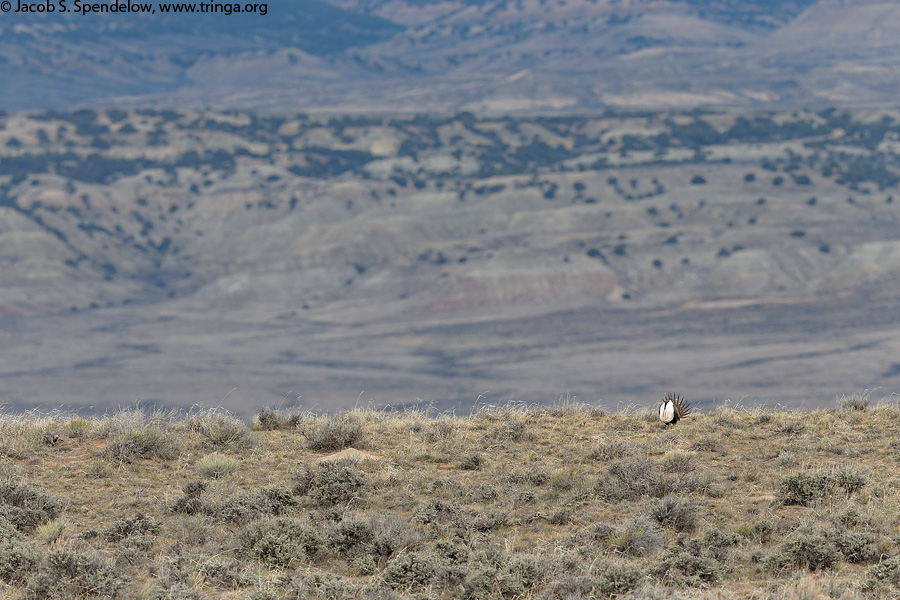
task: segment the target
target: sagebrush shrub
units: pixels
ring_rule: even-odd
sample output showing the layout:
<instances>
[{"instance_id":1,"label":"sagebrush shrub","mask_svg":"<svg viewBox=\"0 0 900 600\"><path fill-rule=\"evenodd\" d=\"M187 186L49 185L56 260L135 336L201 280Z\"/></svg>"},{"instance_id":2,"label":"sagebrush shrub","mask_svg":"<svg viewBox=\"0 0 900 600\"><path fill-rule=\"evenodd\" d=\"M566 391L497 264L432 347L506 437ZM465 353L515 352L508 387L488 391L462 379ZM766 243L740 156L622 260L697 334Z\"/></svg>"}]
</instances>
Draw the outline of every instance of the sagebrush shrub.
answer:
<instances>
[{"instance_id":1,"label":"sagebrush shrub","mask_svg":"<svg viewBox=\"0 0 900 600\"><path fill-rule=\"evenodd\" d=\"M40 524L56 517L63 511L63 501L47 493L42 489L25 483L15 476L0 477L0 520L8 522L19 531L26 532L30 531Z\"/></svg>"},{"instance_id":2,"label":"sagebrush shrub","mask_svg":"<svg viewBox=\"0 0 900 600\"><path fill-rule=\"evenodd\" d=\"M199 567L198 572L202 574L206 581L220 587L228 589L237 589L243 587L249 587L255 583L252 579L258 579L251 576L245 572L242 564L238 561L231 559L224 559L220 557L216 557L208 560Z\"/></svg>"},{"instance_id":3,"label":"sagebrush shrub","mask_svg":"<svg viewBox=\"0 0 900 600\"><path fill-rule=\"evenodd\" d=\"M669 582L673 581L682 585L695 586L704 586L714 582L721 577L721 568L718 562L712 558L703 555L691 549L678 545L673 545L667 549L661 559L657 560L651 572L662 581Z\"/></svg>"},{"instance_id":4,"label":"sagebrush shrub","mask_svg":"<svg viewBox=\"0 0 900 600\"><path fill-rule=\"evenodd\" d=\"M721 529L709 529L704 534L700 543L702 547L706 548L711 556L720 562L727 559L732 547L738 544L741 540L741 536L735 533Z\"/></svg>"},{"instance_id":5,"label":"sagebrush shrub","mask_svg":"<svg viewBox=\"0 0 900 600\"><path fill-rule=\"evenodd\" d=\"M304 416L301 412L295 411L284 411L267 407L259 409L252 421L251 428L255 430L269 431L274 430L290 430L299 428L304 420Z\"/></svg>"},{"instance_id":6,"label":"sagebrush shrub","mask_svg":"<svg viewBox=\"0 0 900 600\"><path fill-rule=\"evenodd\" d=\"M328 599L340 600L357 598L359 593L359 587L351 581L342 577L326 572L314 572L302 578L295 586L298 593L296 598L304 598L309 597L305 594L301 595L301 592L304 588L313 592L314 597Z\"/></svg>"},{"instance_id":7,"label":"sagebrush shrub","mask_svg":"<svg viewBox=\"0 0 900 600\"><path fill-rule=\"evenodd\" d=\"M370 550L375 556L387 558L404 551L414 551L420 549L424 543L426 537L419 528L411 527L409 522L397 515L389 515L372 520L374 535L370 545Z\"/></svg>"},{"instance_id":8,"label":"sagebrush shrub","mask_svg":"<svg viewBox=\"0 0 900 600\"><path fill-rule=\"evenodd\" d=\"M694 455L684 452L675 452L665 456L662 462L662 467L665 472L670 473L685 474L693 471L697 468L694 464Z\"/></svg>"},{"instance_id":9,"label":"sagebrush shrub","mask_svg":"<svg viewBox=\"0 0 900 600\"><path fill-rule=\"evenodd\" d=\"M553 571L553 566L549 559L529 554L516 554L510 558L506 566L508 572L516 575L522 583L526 590L530 589L546 580Z\"/></svg>"},{"instance_id":10,"label":"sagebrush shrub","mask_svg":"<svg viewBox=\"0 0 900 600\"><path fill-rule=\"evenodd\" d=\"M215 509L208 509L216 518L229 523L244 523L262 516L276 516L281 515L289 509L298 505L299 501L285 486L278 486L260 488L225 500Z\"/></svg>"},{"instance_id":11,"label":"sagebrush shrub","mask_svg":"<svg viewBox=\"0 0 900 600\"><path fill-rule=\"evenodd\" d=\"M787 569L799 569L811 571L817 571L833 567L841 558L841 552L830 538L820 531L798 530L779 546L777 550L766 559L765 563L768 568L775 571L779 571Z\"/></svg>"},{"instance_id":12,"label":"sagebrush shrub","mask_svg":"<svg viewBox=\"0 0 900 600\"><path fill-rule=\"evenodd\" d=\"M608 462L626 457L633 452L632 444L619 440L609 440L600 442L591 447L588 457L590 461Z\"/></svg>"},{"instance_id":13,"label":"sagebrush shrub","mask_svg":"<svg viewBox=\"0 0 900 600\"><path fill-rule=\"evenodd\" d=\"M433 421L430 426L425 436L426 441L433 442L450 438L454 431L454 426L447 418L442 418Z\"/></svg>"},{"instance_id":14,"label":"sagebrush shrub","mask_svg":"<svg viewBox=\"0 0 900 600\"><path fill-rule=\"evenodd\" d=\"M131 517L121 518L114 521L104 532L104 537L111 542L117 542L127 537L137 534L152 534L156 532L162 524L158 520L151 516L140 514Z\"/></svg>"},{"instance_id":15,"label":"sagebrush shrub","mask_svg":"<svg viewBox=\"0 0 900 600\"><path fill-rule=\"evenodd\" d=\"M883 560L869 569L866 576L865 589L871 589L876 583L885 583L900 587L900 556L895 556Z\"/></svg>"},{"instance_id":16,"label":"sagebrush shrub","mask_svg":"<svg viewBox=\"0 0 900 600\"><path fill-rule=\"evenodd\" d=\"M843 467L835 473L835 481L848 495L852 495L862 490L869 480L860 470L849 467Z\"/></svg>"},{"instance_id":17,"label":"sagebrush shrub","mask_svg":"<svg viewBox=\"0 0 900 600\"><path fill-rule=\"evenodd\" d=\"M532 436L527 423L523 421L508 421L500 424L495 428L493 434L496 439L517 442L528 439Z\"/></svg>"},{"instance_id":18,"label":"sagebrush shrub","mask_svg":"<svg viewBox=\"0 0 900 600\"><path fill-rule=\"evenodd\" d=\"M308 522L297 518L285 517L265 517L244 527L238 534L238 542L246 554L271 566L287 567L298 562L317 559L321 557L324 546L324 539L317 529Z\"/></svg>"},{"instance_id":19,"label":"sagebrush shrub","mask_svg":"<svg viewBox=\"0 0 900 600\"><path fill-rule=\"evenodd\" d=\"M170 511L189 515L204 514L210 512L209 505L200 497L207 487L207 483L203 481L193 481L184 485L182 489L183 495L175 499L169 507Z\"/></svg>"},{"instance_id":20,"label":"sagebrush shrub","mask_svg":"<svg viewBox=\"0 0 900 600\"><path fill-rule=\"evenodd\" d=\"M139 458L145 459L158 458L165 460L174 459L177 455L177 446L173 438L173 434L165 428L152 422L128 427L117 434L115 438L108 442L104 452L106 458L126 463L130 463Z\"/></svg>"},{"instance_id":21,"label":"sagebrush shrub","mask_svg":"<svg viewBox=\"0 0 900 600\"><path fill-rule=\"evenodd\" d=\"M308 425L304 433L307 439L307 446L311 451L323 453L328 452L335 452L359 444L363 437L363 428L358 419L346 413L342 413L332 417L320 417Z\"/></svg>"},{"instance_id":22,"label":"sagebrush shrub","mask_svg":"<svg viewBox=\"0 0 900 600\"><path fill-rule=\"evenodd\" d=\"M699 519L699 506L689 498L685 498L675 495L667 495L650 508L650 516L663 527L670 527L679 532L691 532L696 529Z\"/></svg>"},{"instance_id":23,"label":"sagebrush shrub","mask_svg":"<svg viewBox=\"0 0 900 600\"><path fill-rule=\"evenodd\" d=\"M329 546L335 553L346 558L354 556L364 551L374 538L375 533L370 523L358 518L352 518L340 521L327 532L326 539Z\"/></svg>"},{"instance_id":24,"label":"sagebrush shrub","mask_svg":"<svg viewBox=\"0 0 900 600\"><path fill-rule=\"evenodd\" d=\"M462 564L467 562L469 557L469 551L467 547L459 542L448 540L438 540L435 545L434 550L437 555L444 560L452 564Z\"/></svg>"},{"instance_id":25,"label":"sagebrush shrub","mask_svg":"<svg viewBox=\"0 0 900 600\"><path fill-rule=\"evenodd\" d=\"M400 555L390 561L382 574L384 581L396 589L402 588L406 589L426 586L435 574L439 565L438 560L433 555L420 552L412 552Z\"/></svg>"},{"instance_id":26,"label":"sagebrush shrub","mask_svg":"<svg viewBox=\"0 0 900 600\"><path fill-rule=\"evenodd\" d=\"M508 481L513 484L520 485L526 484L538 487L545 485L551 480L551 475L545 470L537 467L533 467L526 470L513 470L506 476Z\"/></svg>"},{"instance_id":27,"label":"sagebrush shrub","mask_svg":"<svg viewBox=\"0 0 900 600\"><path fill-rule=\"evenodd\" d=\"M26 589L26 597L44 599L116 596L121 583L113 570L91 549L78 546L68 546L50 550L42 559L36 573L29 579Z\"/></svg>"},{"instance_id":28,"label":"sagebrush shrub","mask_svg":"<svg viewBox=\"0 0 900 600\"><path fill-rule=\"evenodd\" d=\"M323 461L318 464L309 483L308 494L313 501L322 506L331 506L342 503L348 502L358 496L366 483L364 475L352 461Z\"/></svg>"},{"instance_id":29,"label":"sagebrush shrub","mask_svg":"<svg viewBox=\"0 0 900 600\"><path fill-rule=\"evenodd\" d=\"M880 558L880 552L875 543L875 537L872 533L866 532L855 532L837 529L832 529L828 537L832 539L840 552L843 559L850 563L861 564L872 564Z\"/></svg>"},{"instance_id":30,"label":"sagebrush shrub","mask_svg":"<svg viewBox=\"0 0 900 600\"><path fill-rule=\"evenodd\" d=\"M577 576L570 573L566 573L550 585L544 592L542 597L551 600L568 600L579 599L577 600L592 598L595 584L595 578L588 576Z\"/></svg>"},{"instance_id":31,"label":"sagebrush shrub","mask_svg":"<svg viewBox=\"0 0 900 600\"><path fill-rule=\"evenodd\" d=\"M605 596L614 596L626 593L640 586L645 576L643 571L636 565L630 564L616 564L612 565L605 570L596 582L594 586L595 591Z\"/></svg>"},{"instance_id":32,"label":"sagebrush shrub","mask_svg":"<svg viewBox=\"0 0 900 600\"><path fill-rule=\"evenodd\" d=\"M747 530L747 537L761 543L767 543L775 532L777 528L774 522L769 519L762 519L753 523Z\"/></svg>"},{"instance_id":33,"label":"sagebrush shrub","mask_svg":"<svg viewBox=\"0 0 900 600\"><path fill-rule=\"evenodd\" d=\"M495 582L498 576L496 569L480 569L467 575L462 585L462 600L472 600L493 599L498 597L494 592ZM445 573L442 574L446 577Z\"/></svg>"},{"instance_id":34,"label":"sagebrush shrub","mask_svg":"<svg viewBox=\"0 0 900 600\"><path fill-rule=\"evenodd\" d=\"M848 528L853 528L863 523L862 515L856 507L851 506L845 511L833 519L835 524Z\"/></svg>"},{"instance_id":35,"label":"sagebrush shrub","mask_svg":"<svg viewBox=\"0 0 900 600\"><path fill-rule=\"evenodd\" d=\"M25 583L40 559L40 552L34 542L16 535L12 537L4 537L0 544L0 580L9 583Z\"/></svg>"},{"instance_id":36,"label":"sagebrush shrub","mask_svg":"<svg viewBox=\"0 0 900 600\"><path fill-rule=\"evenodd\" d=\"M809 506L818 501L826 499L836 491L837 483L835 477L828 473L820 471L815 473L800 473L786 477L781 480L777 494L778 499L785 505L794 505Z\"/></svg>"},{"instance_id":37,"label":"sagebrush shrub","mask_svg":"<svg viewBox=\"0 0 900 600\"><path fill-rule=\"evenodd\" d=\"M572 521L574 514L572 510L566 507L563 507L556 511L548 517L548 523L552 525L565 525Z\"/></svg>"},{"instance_id":38,"label":"sagebrush shrub","mask_svg":"<svg viewBox=\"0 0 900 600\"><path fill-rule=\"evenodd\" d=\"M708 486L697 472L674 474L664 473L660 467L647 458L640 457L613 462L608 468L605 476L598 481L596 492L609 501L635 500L645 496L660 498L670 494L704 491L709 492Z\"/></svg>"}]
</instances>

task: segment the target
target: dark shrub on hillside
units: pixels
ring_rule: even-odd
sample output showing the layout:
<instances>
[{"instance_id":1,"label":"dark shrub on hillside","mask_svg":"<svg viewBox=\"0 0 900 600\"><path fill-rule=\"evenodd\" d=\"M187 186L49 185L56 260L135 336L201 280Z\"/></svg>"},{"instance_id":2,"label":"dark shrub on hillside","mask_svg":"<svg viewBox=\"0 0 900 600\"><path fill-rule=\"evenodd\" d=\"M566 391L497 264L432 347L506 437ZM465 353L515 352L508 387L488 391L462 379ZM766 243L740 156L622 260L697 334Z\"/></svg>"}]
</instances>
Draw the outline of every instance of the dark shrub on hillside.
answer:
<instances>
[{"instance_id":1,"label":"dark shrub on hillside","mask_svg":"<svg viewBox=\"0 0 900 600\"><path fill-rule=\"evenodd\" d=\"M351 581L342 577L325 572L315 572L295 581L294 588L297 594L295 598L307 598L311 597L337 600L352 599L362 597L372 597L367 595L360 595L359 587ZM313 594L309 595L305 590Z\"/></svg>"},{"instance_id":2,"label":"dark shrub on hillside","mask_svg":"<svg viewBox=\"0 0 900 600\"><path fill-rule=\"evenodd\" d=\"M439 564L438 560L432 555L420 552L412 552L407 554L403 554L390 561L382 574L385 582L392 587L408 589L427 585L436 572Z\"/></svg>"},{"instance_id":3,"label":"dark shrub on hillside","mask_svg":"<svg viewBox=\"0 0 900 600\"><path fill-rule=\"evenodd\" d=\"M821 531L814 531L803 530L794 532L764 563L770 570L777 571L792 569L801 569L811 571L817 571L833 567L842 557L840 551L833 541Z\"/></svg>"},{"instance_id":4,"label":"dark shrub on hillside","mask_svg":"<svg viewBox=\"0 0 900 600\"><path fill-rule=\"evenodd\" d=\"M35 543L16 535L10 538L4 538L0 543L0 580L9 583L24 583L28 578L40 559L40 553Z\"/></svg>"},{"instance_id":5,"label":"dark shrub on hillside","mask_svg":"<svg viewBox=\"0 0 900 600\"><path fill-rule=\"evenodd\" d=\"M77 598L84 597L118 597L120 585L114 571L99 558L92 550L75 546L53 549L42 560L36 574L32 576L27 585L25 597L40 599Z\"/></svg>"},{"instance_id":6,"label":"dark shrub on hillside","mask_svg":"<svg viewBox=\"0 0 900 600\"><path fill-rule=\"evenodd\" d=\"M247 448L253 445L254 440L250 431L242 421L223 410L208 410L192 416L188 421L191 431L200 434L211 447L218 449L226 448L241 449Z\"/></svg>"},{"instance_id":7,"label":"dark shrub on hillside","mask_svg":"<svg viewBox=\"0 0 900 600\"><path fill-rule=\"evenodd\" d=\"M183 495L175 499L168 509L173 512L191 515L208 513L209 509L206 502L200 496L207 487L207 483L203 481L193 481L184 485L182 489Z\"/></svg>"},{"instance_id":8,"label":"dark shrub on hillside","mask_svg":"<svg viewBox=\"0 0 900 600\"><path fill-rule=\"evenodd\" d=\"M14 476L0 477L0 520L5 520L21 532L28 532L38 525L56 517L62 512L63 502L39 488L24 483Z\"/></svg>"},{"instance_id":9,"label":"dark shrub on hillside","mask_svg":"<svg viewBox=\"0 0 900 600\"><path fill-rule=\"evenodd\" d=\"M286 488L282 486L273 486L257 489L226 500L214 511L214 515L223 521L233 523L244 523L262 516L278 516L282 514L288 509L298 504L297 498Z\"/></svg>"},{"instance_id":10,"label":"dark shrub on hillside","mask_svg":"<svg viewBox=\"0 0 900 600\"><path fill-rule=\"evenodd\" d=\"M824 472L815 473L800 473L789 476L781 480L777 494L778 499L785 505L796 505L807 506L824 499L836 492L837 482L833 476Z\"/></svg>"},{"instance_id":11,"label":"dark shrub on hillside","mask_svg":"<svg viewBox=\"0 0 900 600\"><path fill-rule=\"evenodd\" d=\"M252 423L252 428L258 430L275 430L284 429L289 430L296 429L304 422L303 414L295 411L284 411L265 407L259 409Z\"/></svg>"},{"instance_id":12,"label":"dark shrub on hillside","mask_svg":"<svg viewBox=\"0 0 900 600\"><path fill-rule=\"evenodd\" d=\"M322 461L314 469L306 468L297 474L298 482L294 487L294 492L301 495L306 494L317 504L323 506L331 506L349 501L358 497L366 482L364 475L352 461Z\"/></svg>"},{"instance_id":13,"label":"dark shrub on hillside","mask_svg":"<svg viewBox=\"0 0 900 600\"><path fill-rule=\"evenodd\" d=\"M151 534L156 532L162 524L153 517L140 514L131 517L118 519L109 526L104 533L105 538L111 542L117 542L136 534Z\"/></svg>"},{"instance_id":14,"label":"dark shrub on hillside","mask_svg":"<svg viewBox=\"0 0 900 600\"><path fill-rule=\"evenodd\" d=\"M721 567L717 561L709 557L703 556L695 550L676 545L667 549L662 558L658 560L652 570L653 574L661 580L669 582L673 581L683 585L694 586L705 586L716 581L721 575Z\"/></svg>"},{"instance_id":15,"label":"dark shrub on hillside","mask_svg":"<svg viewBox=\"0 0 900 600\"><path fill-rule=\"evenodd\" d=\"M307 447L313 452L335 452L358 444L363 436L362 424L354 417L345 413L331 417L321 417L309 425L304 433L307 439Z\"/></svg>"},{"instance_id":16,"label":"dark shrub on hillside","mask_svg":"<svg viewBox=\"0 0 900 600\"><path fill-rule=\"evenodd\" d=\"M326 536L327 545L337 554L346 558L354 556L364 551L374 538L375 533L371 525L366 521L356 518L352 518L341 521L329 530Z\"/></svg>"},{"instance_id":17,"label":"dark shrub on hillside","mask_svg":"<svg viewBox=\"0 0 900 600\"><path fill-rule=\"evenodd\" d=\"M644 573L639 567L633 564L626 564L622 565L612 565L604 572L596 582L594 587L595 591L604 596L614 596L626 593L640 586L644 578Z\"/></svg>"},{"instance_id":18,"label":"dark shrub on hillside","mask_svg":"<svg viewBox=\"0 0 900 600\"><path fill-rule=\"evenodd\" d=\"M668 474L649 459L639 457L630 459L615 461L608 467L606 476L601 478L597 485L597 494L610 501L635 500L645 496L660 498L672 494L700 491L706 488L701 476L696 472L678 473Z\"/></svg>"},{"instance_id":19,"label":"dark shrub on hillside","mask_svg":"<svg viewBox=\"0 0 900 600\"><path fill-rule=\"evenodd\" d=\"M855 494L863 489L868 481L867 477L859 471L849 467L845 467L835 473L835 479L837 484L849 495Z\"/></svg>"},{"instance_id":20,"label":"dark shrub on hillside","mask_svg":"<svg viewBox=\"0 0 900 600\"><path fill-rule=\"evenodd\" d=\"M461 459L459 465L458 465L461 470L476 470L484 465L485 461L482 455L476 452L466 456Z\"/></svg>"},{"instance_id":21,"label":"dark shrub on hillside","mask_svg":"<svg viewBox=\"0 0 900 600\"><path fill-rule=\"evenodd\" d=\"M551 584L541 597L550 600L558 600L581 599L591 598L595 583L595 579L588 576L577 576L567 573Z\"/></svg>"},{"instance_id":22,"label":"dark shrub on hillside","mask_svg":"<svg viewBox=\"0 0 900 600\"><path fill-rule=\"evenodd\" d=\"M896 556L882 561L870 568L866 576L866 581L863 588L870 589L879 583L885 583L900 587L900 556Z\"/></svg>"},{"instance_id":23,"label":"dark shrub on hillside","mask_svg":"<svg viewBox=\"0 0 900 600\"><path fill-rule=\"evenodd\" d=\"M658 501L650 510L650 516L663 527L670 527L679 532L691 532L696 529L699 518L699 506L689 498L685 498L675 495L668 495Z\"/></svg>"},{"instance_id":24,"label":"dark shrub on hillside","mask_svg":"<svg viewBox=\"0 0 900 600\"><path fill-rule=\"evenodd\" d=\"M318 531L307 521L295 518L279 517L277 518L264 518L249 525L239 532L237 538L241 548L248 556L262 561L271 566L286 567L298 562L313 560L321 557L324 540Z\"/></svg>"},{"instance_id":25,"label":"dark shrub on hillside","mask_svg":"<svg viewBox=\"0 0 900 600\"><path fill-rule=\"evenodd\" d=\"M844 559L848 562L858 564L872 564L880 558L880 552L875 543L875 536L868 532L857 532L835 529L829 532L829 536L834 542Z\"/></svg>"},{"instance_id":26,"label":"dark shrub on hillside","mask_svg":"<svg viewBox=\"0 0 900 600\"><path fill-rule=\"evenodd\" d=\"M704 534L700 543L702 547L706 548L709 554L718 561L725 561L730 553L731 548L739 543L742 537L737 534L729 531L718 529L710 529Z\"/></svg>"}]
</instances>

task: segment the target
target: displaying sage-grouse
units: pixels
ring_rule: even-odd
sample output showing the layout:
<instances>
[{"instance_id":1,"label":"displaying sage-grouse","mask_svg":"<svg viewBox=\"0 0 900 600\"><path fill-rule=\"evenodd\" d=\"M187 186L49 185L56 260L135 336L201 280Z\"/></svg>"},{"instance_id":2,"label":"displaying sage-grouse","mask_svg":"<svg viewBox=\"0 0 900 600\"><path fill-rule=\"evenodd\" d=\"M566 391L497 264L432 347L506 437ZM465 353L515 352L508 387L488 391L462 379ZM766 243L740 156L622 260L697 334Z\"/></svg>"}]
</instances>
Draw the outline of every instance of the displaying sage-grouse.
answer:
<instances>
[{"instance_id":1,"label":"displaying sage-grouse","mask_svg":"<svg viewBox=\"0 0 900 600\"><path fill-rule=\"evenodd\" d=\"M677 394L667 393L659 407L659 417L661 421L668 425L673 425L691 412L691 407L682 397Z\"/></svg>"}]
</instances>

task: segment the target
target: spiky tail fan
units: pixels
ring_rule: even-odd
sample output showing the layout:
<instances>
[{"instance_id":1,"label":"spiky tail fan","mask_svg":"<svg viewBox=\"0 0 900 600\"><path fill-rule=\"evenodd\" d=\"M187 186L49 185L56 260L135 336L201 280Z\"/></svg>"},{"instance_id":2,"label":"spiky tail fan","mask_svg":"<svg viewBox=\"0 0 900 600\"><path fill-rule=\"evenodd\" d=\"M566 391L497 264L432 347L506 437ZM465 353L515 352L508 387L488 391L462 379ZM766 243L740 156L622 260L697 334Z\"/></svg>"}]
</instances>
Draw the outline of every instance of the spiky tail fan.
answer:
<instances>
[{"instance_id":1,"label":"spiky tail fan","mask_svg":"<svg viewBox=\"0 0 900 600\"><path fill-rule=\"evenodd\" d=\"M674 425L678 421L692 412L692 408L690 404L686 402L682 396L672 393L667 393L665 397L664 403L671 402L673 407L673 416L670 423Z\"/></svg>"}]
</instances>

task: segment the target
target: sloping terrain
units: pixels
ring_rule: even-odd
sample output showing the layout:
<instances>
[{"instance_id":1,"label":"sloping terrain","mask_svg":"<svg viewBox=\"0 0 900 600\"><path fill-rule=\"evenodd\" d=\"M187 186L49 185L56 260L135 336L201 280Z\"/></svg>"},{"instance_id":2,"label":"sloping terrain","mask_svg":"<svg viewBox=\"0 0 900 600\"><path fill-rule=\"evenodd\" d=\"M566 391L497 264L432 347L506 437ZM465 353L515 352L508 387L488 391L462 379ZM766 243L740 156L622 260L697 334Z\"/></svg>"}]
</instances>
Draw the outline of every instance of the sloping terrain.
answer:
<instances>
[{"instance_id":1,"label":"sloping terrain","mask_svg":"<svg viewBox=\"0 0 900 600\"><path fill-rule=\"evenodd\" d=\"M333 408L364 398L384 405L428 401L464 409L481 396L545 402L566 394L617 404L651 398L676 385L700 403L740 398L802 406L813 394L844 387L893 390L897 377L895 300L900 282L900 244L897 145L900 115L895 111L606 115L602 117L476 119L470 113L451 118L321 118L213 112L84 111L5 114L0 131L0 323L8 342L0 350L3 401L14 406L107 406L145 399L182 406L220 400L241 413L293 393L314 406Z\"/></svg>"},{"instance_id":2,"label":"sloping terrain","mask_svg":"<svg viewBox=\"0 0 900 600\"><path fill-rule=\"evenodd\" d=\"M0 414L3 542L0 546L2 597L266 600L404 599L563 600L577 597L678 600L896 599L900 585L897 527L900 414L895 400L871 405L867 394L851 394L824 410L797 412L717 406L667 427L649 410L608 413L594 406L570 403L541 408L482 406L468 416L360 409L333 415L270 409L257 412L251 426L220 410L194 410L188 414L127 410L92 418L62 414Z\"/></svg>"}]
</instances>

